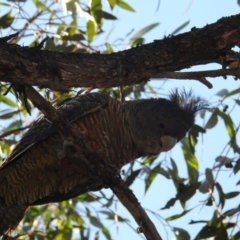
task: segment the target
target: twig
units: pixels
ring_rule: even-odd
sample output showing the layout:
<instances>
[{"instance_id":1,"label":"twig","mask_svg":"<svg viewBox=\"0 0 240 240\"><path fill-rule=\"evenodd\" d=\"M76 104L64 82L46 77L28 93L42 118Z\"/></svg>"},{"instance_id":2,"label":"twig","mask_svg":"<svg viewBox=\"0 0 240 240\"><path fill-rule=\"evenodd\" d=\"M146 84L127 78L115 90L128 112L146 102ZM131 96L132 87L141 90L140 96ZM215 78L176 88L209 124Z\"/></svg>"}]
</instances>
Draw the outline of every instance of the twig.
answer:
<instances>
[{"instance_id":1,"label":"twig","mask_svg":"<svg viewBox=\"0 0 240 240\"><path fill-rule=\"evenodd\" d=\"M31 86L27 85L29 86L25 86L25 91L27 95L28 98L32 101L33 105L39 109L46 117L49 121L53 123L64 135L65 136L67 141L74 141L74 139L78 139L79 137L79 133L77 134L72 127L71 123L58 111L48 102Z\"/></svg>"},{"instance_id":2,"label":"twig","mask_svg":"<svg viewBox=\"0 0 240 240\"><path fill-rule=\"evenodd\" d=\"M114 180L110 186L111 189L118 198L119 200L126 208L134 218L135 220L138 224L139 225L138 232L142 232L148 240L162 240L162 239L154 225L138 201L138 200L133 193L128 187L124 181L120 178L114 178Z\"/></svg>"},{"instance_id":3,"label":"twig","mask_svg":"<svg viewBox=\"0 0 240 240\"><path fill-rule=\"evenodd\" d=\"M185 80L187 79L196 80L207 86L208 88L212 88L214 86L205 78L208 77L213 77L226 76L226 75L230 76L234 76L238 78L240 78L240 68L234 68L230 69L223 69L215 70L203 71L183 72L163 72L154 74L154 77L151 78L167 78Z\"/></svg>"}]
</instances>

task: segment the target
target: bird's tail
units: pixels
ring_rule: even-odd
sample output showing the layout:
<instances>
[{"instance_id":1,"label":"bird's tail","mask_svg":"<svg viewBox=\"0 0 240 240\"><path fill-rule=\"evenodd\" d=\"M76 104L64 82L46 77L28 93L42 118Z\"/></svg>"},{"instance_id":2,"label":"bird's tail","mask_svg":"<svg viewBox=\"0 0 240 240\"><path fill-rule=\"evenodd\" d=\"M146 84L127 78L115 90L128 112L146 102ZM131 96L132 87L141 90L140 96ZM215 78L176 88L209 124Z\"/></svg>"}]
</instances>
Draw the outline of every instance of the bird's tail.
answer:
<instances>
[{"instance_id":1,"label":"bird's tail","mask_svg":"<svg viewBox=\"0 0 240 240\"><path fill-rule=\"evenodd\" d=\"M24 215L28 208L28 206L26 205L16 205L8 206L3 202L0 199L0 240L2 236L2 240L7 239L8 239L9 234L17 227L19 223L22 219Z\"/></svg>"}]
</instances>

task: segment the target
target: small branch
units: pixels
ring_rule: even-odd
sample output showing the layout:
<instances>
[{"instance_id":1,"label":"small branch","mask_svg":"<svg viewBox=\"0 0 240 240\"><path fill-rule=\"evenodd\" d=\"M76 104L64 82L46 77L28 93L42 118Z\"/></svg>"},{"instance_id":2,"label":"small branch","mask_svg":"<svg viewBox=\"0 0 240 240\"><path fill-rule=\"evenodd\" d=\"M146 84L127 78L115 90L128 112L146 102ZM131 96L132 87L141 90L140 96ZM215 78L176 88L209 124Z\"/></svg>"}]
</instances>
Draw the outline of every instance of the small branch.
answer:
<instances>
[{"instance_id":1,"label":"small branch","mask_svg":"<svg viewBox=\"0 0 240 240\"><path fill-rule=\"evenodd\" d=\"M133 193L128 187L124 181L120 178L115 178L111 185L110 186L111 189L118 198L119 200L125 207L134 218L137 223L138 223L140 232L142 232L148 240L162 240L162 239L154 225L138 201L138 200Z\"/></svg>"},{"instance_id":2,"label":"small branch","mask_svg":"<svg viewBox=\"0 0 240 240\"><path fill-rule=\"evenodd\" d=\"M29 86L25 86L25 91L27 96L31 101L35 107L36 107L45 115L48 120L52 123L63 133L67 140L68 141L75 141L73 140L79 138L79 134L78 134L74 131L70 122L57 110L39 94L33 87L28 85Z\"/></svg>"},{"instance_id":3,"label":"small branch","mask_svg":"<svg viewBox=\"0 0 240 240\"><path fill-rule=\"evenodd\" d=\"M224 69L214 70L204 71L184 72L163 72L155 74L154 73L154 78L167 78L183 80L189 79L190 80L196 80L207 86L208 88L212 88L213 86L206 78L206 77L210 77L229 76L233 76L239 78L240 78L240 68L234 68L230 69Z\"/></svg>"}]
</instances>

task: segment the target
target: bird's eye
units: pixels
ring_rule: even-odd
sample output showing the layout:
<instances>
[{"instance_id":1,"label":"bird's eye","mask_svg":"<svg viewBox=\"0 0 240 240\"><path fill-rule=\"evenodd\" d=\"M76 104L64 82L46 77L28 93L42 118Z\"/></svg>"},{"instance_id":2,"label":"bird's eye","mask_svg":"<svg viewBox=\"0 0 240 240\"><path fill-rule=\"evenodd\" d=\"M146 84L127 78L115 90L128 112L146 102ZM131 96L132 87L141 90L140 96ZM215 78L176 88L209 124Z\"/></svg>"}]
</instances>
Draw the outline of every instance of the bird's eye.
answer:
<instances>
[{"instance_id":1,"label":"bird's eye","mask_svg":"<svg viewBox=\"0 0 240 240\"><path fill-rule=\"evenodd\" d=\"M162 130L163 129L165 128L165 124L164 123L160 123L159 126Z\"/></svg>"}]
</instances>

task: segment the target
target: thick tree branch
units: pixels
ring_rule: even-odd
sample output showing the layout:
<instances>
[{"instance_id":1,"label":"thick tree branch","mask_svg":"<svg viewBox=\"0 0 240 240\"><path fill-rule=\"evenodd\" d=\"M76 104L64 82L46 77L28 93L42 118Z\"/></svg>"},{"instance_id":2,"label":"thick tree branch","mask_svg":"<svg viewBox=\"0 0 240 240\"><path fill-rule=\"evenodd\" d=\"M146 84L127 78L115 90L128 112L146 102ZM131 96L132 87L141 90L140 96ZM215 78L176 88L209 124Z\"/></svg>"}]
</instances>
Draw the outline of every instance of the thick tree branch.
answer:
<instances>
[{"instance_id":1,"label":"thick tree branch","mask_svg":"<svg viewBox=\"0 0 240 240\"><path fill-rule=\"evenodd\" d=\"M208 25L200 29L194 28L189 32L161 40L157 40L149 44L124 51L106 55L102 54L91 54L71 53L53 52L41 50L34 48L21 47L17 45L4 44L0 44L0 73L1 81L24 85L25 84L51 88L52 90L65 91L72 87L92 87L94 88L119 86L118 67L119 62L121 62L122 81L123 85L131 85L145 81L150 78L160 76L166 78L163 73L178 71L196 65L216 62L220 62L220 59L225 57L227 53L232 47L238 45L240 41L240 30L239 26L240 18L240 14L237 15L223 18L213 24ZM191 78L196 80L196 77Z\"/></svg>"}]
</instances>

